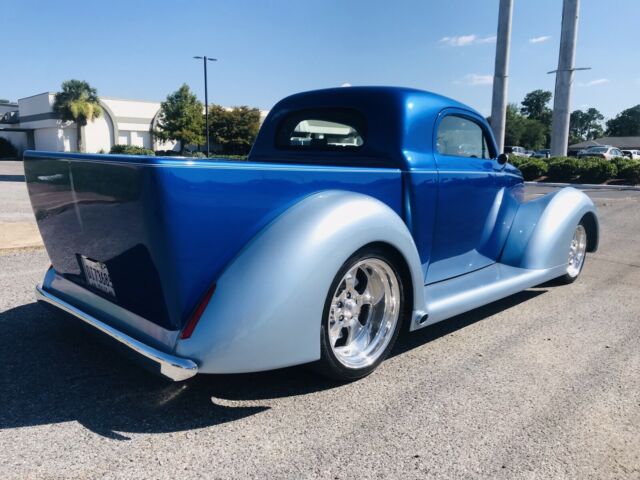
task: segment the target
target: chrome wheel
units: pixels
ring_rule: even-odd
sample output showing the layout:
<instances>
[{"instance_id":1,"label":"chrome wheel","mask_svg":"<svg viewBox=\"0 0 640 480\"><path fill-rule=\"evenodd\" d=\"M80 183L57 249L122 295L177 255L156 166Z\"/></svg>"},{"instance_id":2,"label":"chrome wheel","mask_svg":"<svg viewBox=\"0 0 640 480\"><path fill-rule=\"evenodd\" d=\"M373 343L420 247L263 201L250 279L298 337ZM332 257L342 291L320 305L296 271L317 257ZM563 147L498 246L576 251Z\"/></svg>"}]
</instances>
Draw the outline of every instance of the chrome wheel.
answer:
<instances>
[{"instance_id":1,"label":"chrome wheel","mask_svg":"<svg viewBox=\"0 0 640 480\"><path fill-rule=\"evenodd\" d=\"M579 224L576 228L570 247L567 271L567 275L572 278L577 277L581 271L585 259L587 244L587 236L586 231L583 225Z\"/></svg>"},{"instance_id":2,"label":"chrome wheel","mask_svg":"<svg viewBox=\"0 0 640 480\"><path fill-rule=\"evenodd\" d=\"M366 258L354 264L344 275L332 296L327 320L327 330L330 347L335 357L343 366L353 369L365 368L375 363L385 351L394 335L400 314L401 300L399 281L393 268L384 260L377 258Z\"/></svg>"}]
</instances>

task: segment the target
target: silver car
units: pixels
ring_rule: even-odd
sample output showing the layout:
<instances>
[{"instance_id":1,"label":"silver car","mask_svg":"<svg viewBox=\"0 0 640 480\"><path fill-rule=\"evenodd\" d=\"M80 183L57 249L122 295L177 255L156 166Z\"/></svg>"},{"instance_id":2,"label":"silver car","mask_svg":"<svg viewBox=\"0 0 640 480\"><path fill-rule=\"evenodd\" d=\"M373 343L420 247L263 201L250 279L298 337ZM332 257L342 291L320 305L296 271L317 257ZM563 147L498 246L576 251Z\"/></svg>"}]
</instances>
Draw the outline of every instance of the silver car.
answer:
<instances>
[{"instance_id":1,"label":"silver car","mask_svg":"<svg viewBox=\"0 0 640 480\"><path fill-rule=\"evenodd\" d=\"M593 146L579 152L577 156L578 158L591 157L599 157L604 158L608 160L618 157L624 157L622 151L617 148L609 146Z\"/></svg>"},{"instance_id":2,"label":"silver car","mask_svg":"<svg viewBox=\"0 0 640 480\"><path fill-rule=\"evenodd\" d=\"M627 157L633 160L639 160L640 158L640 150L622 150L622 154Z\"/></svg>"}]
</instances>

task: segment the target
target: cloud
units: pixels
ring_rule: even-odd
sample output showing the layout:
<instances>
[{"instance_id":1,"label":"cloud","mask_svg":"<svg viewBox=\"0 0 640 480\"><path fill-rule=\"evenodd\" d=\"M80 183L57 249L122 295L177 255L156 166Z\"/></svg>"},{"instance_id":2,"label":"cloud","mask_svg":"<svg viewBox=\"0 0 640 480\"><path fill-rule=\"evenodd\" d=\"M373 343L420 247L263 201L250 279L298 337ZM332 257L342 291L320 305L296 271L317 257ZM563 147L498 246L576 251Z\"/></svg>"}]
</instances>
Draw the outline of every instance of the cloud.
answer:
<instances>
[{"instance_id":1,"label":"cloud","mask_svg":"<svg viewBox=\"0 0 640 480\"><path fill-rule=\"evenodd\" d=\"M447 36L440 39L439 43L450 46L458 47L474 45L475 44L480 44L495 43L496 39L496 36L491 36L481 37L475 34L468 34L470 35L454 36Z\"/></svg>"},{"instance_id":2,"label":"cloud","mask_svg":"<svg viewBox=\"0 0 640 480\"><path fill-rule=\"evenodd\" d=\"M529 43L534 44L542 43L547 41L551 39L553 37L549 36L537 36L539 37L534 37L529 39Z\"/></svg>"},{"instance_id":3,"label":"cloud","mask_svg":"<svg viewBox=\"0 0 640 480\"><path fill-rule=\"evenodd\" d=\"M484 75L472 73L465 76L461 81L457 81L456 83L471 86L477 86L492 85L493 81L493 75Z\"/></svg>"},{"instance_id":4,"label":"cloud","mask_svg":"<svg viewBox=\"0 0 640 480\"><path fill-rule=\"evenodd\" d=\"M592 80L588 82L578 82L577 85L583 87L589 87L601 85L605 84L610 82L610 80L606 78L600 78L602 79L598 79Z\"/></svg>"}]
</instances>

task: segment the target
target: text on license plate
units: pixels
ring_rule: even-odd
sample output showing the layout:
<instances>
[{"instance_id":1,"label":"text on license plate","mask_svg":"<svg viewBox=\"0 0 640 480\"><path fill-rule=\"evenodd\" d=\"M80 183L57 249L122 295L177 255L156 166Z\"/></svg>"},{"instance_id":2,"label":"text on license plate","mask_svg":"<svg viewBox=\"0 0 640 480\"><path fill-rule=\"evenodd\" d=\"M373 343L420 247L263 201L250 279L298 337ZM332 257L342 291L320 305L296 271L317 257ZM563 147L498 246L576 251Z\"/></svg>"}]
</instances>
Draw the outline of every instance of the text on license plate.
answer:
<instances>
[{"instance_id":1,"label":"text on license plate","mask_svg":"<svg viewBox=\"0 0 640 480\"><path fill-rule=\"evenodd\" d=\"M111 279L106 265L103 263L88 259L87 257L81 256L84 271L86 279L89 285L103 292L115 297L115 293Z\"/></svg>"}]
</instances>

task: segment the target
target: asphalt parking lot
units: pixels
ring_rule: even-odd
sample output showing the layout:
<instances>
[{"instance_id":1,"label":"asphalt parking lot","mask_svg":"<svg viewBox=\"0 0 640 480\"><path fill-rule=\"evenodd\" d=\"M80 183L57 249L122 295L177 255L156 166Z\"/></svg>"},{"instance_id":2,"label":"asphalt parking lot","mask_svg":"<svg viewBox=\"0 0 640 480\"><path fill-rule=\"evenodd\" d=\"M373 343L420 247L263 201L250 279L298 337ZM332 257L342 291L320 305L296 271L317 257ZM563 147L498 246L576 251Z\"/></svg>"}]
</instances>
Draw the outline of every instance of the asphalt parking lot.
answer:
<instances>
[{"instance_id":1,"label":"asphalt parking lot","mask_svg":"<svg viewBox=\"0 0 640 480\"><path fill-rule=\"evenodd\" d=\"M200 376L181 384L170 384L139 369L72 322L62 320L34 303L33 287L49 264L44 250L12 251L0 255L0 478L326 478L331 479L400 478L640 478L640 192L598 191L588 192L598 204L602 232L599 252L588 257L581 279L568 287L541 286L400 338L391 357L368 379L339 387L300 367L259 374L224 376ZM548 189L529 187L532 197Z\"/></svg>"}]
</instances>

